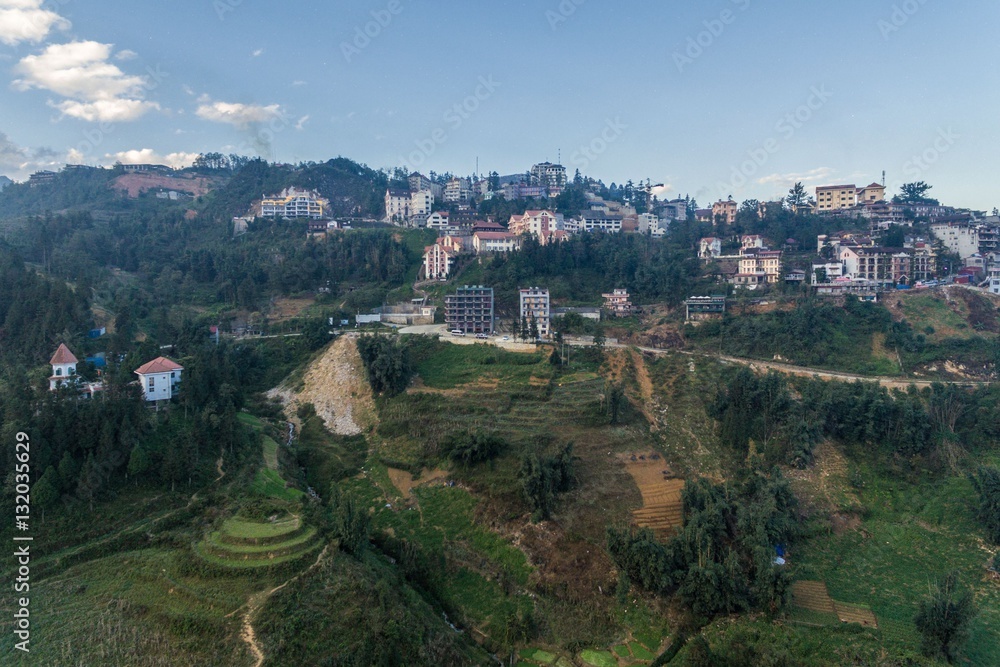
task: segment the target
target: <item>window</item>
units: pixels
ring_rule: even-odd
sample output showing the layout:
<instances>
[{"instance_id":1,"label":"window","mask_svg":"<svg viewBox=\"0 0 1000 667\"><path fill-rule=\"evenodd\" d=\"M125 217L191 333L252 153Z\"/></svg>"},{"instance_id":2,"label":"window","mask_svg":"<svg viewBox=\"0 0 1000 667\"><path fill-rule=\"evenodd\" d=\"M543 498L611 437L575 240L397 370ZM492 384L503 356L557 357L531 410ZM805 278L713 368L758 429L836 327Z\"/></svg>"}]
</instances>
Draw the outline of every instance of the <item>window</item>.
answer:
<instances>
[{"instance_id":1,"label":"window","mask_svg":"<svg viewBox=\"0 0 1000 667\"><path fill-rule=\"evenodd\" d=\"M62 376L62 370L61 368L57 368L55 374L55 376Z\"/></svg>"},{"instance_id":2,"label":"window","mask_svg":"<svg viewBox=\"0 0 1000 667\"><path fill-rule=\"evenodd\" d=\"M155 377L149 377L148 380L148 391L155 391Z\"/></svg>"}]
</instances>

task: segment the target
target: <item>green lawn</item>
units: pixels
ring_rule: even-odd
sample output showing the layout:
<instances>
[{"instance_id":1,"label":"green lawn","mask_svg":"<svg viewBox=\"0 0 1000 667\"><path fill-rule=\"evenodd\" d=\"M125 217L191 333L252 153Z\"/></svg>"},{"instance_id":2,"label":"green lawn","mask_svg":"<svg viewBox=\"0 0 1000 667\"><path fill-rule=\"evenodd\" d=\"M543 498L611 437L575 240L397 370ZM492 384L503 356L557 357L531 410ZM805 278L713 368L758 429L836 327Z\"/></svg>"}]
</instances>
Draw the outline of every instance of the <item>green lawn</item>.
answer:
<instances>
[{"instance_id":1,"label":"green lawn","mask_svg":"<svg viewBox=\"0 0 1000 667\"><path fill-rule=\"evenodd\" d=\"M861 499L869 513L858 530L811 538L794 555L800 578L825 580L833 599L869 606L877 617L881 639L897 648L919 646L919 636L913 623L918 601L926 596L931 582L951 570L958 570L964 584L974 588L980 612L974 623L965 653L973 665L1000 665L1000 586L986 577L985 566L990 554L981 547L981 533L970 510L975 494L966 479L958 477L916 485L883 478L868 472Z\"/></svg>"},{"instance_id":2,"label":"green lawn","mask_svg":"<svg viewBox=\"0 0 1000 667\"><path fill-rule=\"evenodd\" d=\"M533 376L545 380L552 378L553 370L542 353L519 353L507 351L491 345L455 345L441 342L433 343L427 341L422 344L432 346L428 351L417 353L416 370L425 386L438 389L451 389L466 383L498 381L506 385L527 385Z\"/></svg>"}]
</instances>

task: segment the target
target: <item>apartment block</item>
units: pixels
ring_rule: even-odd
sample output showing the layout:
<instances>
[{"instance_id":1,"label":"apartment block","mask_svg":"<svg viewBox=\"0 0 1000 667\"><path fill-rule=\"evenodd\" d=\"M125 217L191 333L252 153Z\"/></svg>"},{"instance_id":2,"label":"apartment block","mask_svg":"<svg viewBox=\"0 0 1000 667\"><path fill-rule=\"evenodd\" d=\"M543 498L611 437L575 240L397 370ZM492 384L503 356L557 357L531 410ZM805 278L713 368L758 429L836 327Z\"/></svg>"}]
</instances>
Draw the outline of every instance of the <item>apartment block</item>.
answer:
<instances>
[{"instance_id":1,"label":"apartment block","mask_svg":"<svg viewBox=\"0 0 1000 667\"><path fill-rule=\"evenodd\" d=\"M550 297L548 289L533 288L521 289L519 293L520 313L521 320L530 323L534 321L538 329L539 336L543 338L548 337L550 332Z\"/></svg>"},{"instance_id":2,"label":"apartment block","mask_svg":"<svg viewBox=\"0 0 1000 667\"><path fill-rule=\"evenodd\" d=\"M737 202L730 198L727 200L721 200L712 205L712 223L720 219L724 224L731 225L735 224L738 207Z\"/></svg>"},{"instance_id":3,"label":"apartment block","mask_svg":"<svg viewBox=\"0 0 1000 667\"><path fill-rule=\"evenodd\" d=\"M456 294L445 296L445 320L450 331L460 331L466 334L492 334L494 329L494 289L481 286L465 286L458 289Z\"/></svg>"},{"instance_id":4,"label":"apartment block","mask_svg":"<svg viewBox=\"0 0 1000 667\"><path fill-rule=\"evenodd\" d=\"M858 197L859 191L855 184L849 185L821 186L816 188L816 208L818 212L831 211L852 208L858 204Z\"/></svg>"},{"instance_id":5,"label":"apartment block","mask_svg":"<svg viewBox=\"0 0 1000 667\"><path fill-rule=\"evenodd\" d=\"M318 219L325 215L329 202L314 191L302 191L290 186L277 195L263 197L261 204L261 216L266 218L277 217L288 219L297 219L301 218Z\"/></svg>"},{"instance_id":6,"label":"apartment block","mask_svg":"<svg viewBox=\"0 0 1000 667\"><path fill-rule=\"evenodd\" d=\"M562 189L567 185L567 171L565 167L561 165L544 162L533 166L530 171L531 185L538 186L543 186L551 188Z\"/></svg>"},{"instance_id":7,"label":"apartment block","mask_svg":"<svg viewBox=\"0 0 1000 667\"><path fill-rule=\"evenodd\" d=\"M616 317L627 317L633 314L634 307L631 301L629 292L625 289L616 289L611 293L602 295L604 302L604 309L612 314Z\"/></svg>"}]
</instances>

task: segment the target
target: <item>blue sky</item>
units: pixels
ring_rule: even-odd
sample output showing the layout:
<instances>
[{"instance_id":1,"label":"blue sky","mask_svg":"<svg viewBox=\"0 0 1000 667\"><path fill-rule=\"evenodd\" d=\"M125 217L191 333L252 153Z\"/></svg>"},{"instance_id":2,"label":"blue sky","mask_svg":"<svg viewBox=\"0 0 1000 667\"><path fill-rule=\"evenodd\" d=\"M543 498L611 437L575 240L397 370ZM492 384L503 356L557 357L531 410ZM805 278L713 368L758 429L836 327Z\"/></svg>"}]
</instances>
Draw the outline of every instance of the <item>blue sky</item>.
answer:
<instances>
[{"instance_id":1,"label":"blue sky","mask_svg":"<svg viewBox=\"0 0 1000 667\"><path fill-rule=\"evenodd\" d=\"M986 210L1000 204L994 193L1000 135L996 130L1000 72L994 27L1000 24L1000 3L983 0L847 0L831 4L774 0L647 1L565 0L470 2L415 0L366 0L362 2L280 2L269 0L0 0L0 172L19 179L37 168L73 162L156 161L179 165L201 151L241 152L291 162L343 155L377 168L399 166L464 174L483 172L517 173L542 160L557 161L609 183L649 178L665 185L662 195L691 194L704 204L724 196L765 199L782 194L798 179L810 186L880 180L885 169L889 186L924 179L944 202Z\"/></svg>"}]
</instances>

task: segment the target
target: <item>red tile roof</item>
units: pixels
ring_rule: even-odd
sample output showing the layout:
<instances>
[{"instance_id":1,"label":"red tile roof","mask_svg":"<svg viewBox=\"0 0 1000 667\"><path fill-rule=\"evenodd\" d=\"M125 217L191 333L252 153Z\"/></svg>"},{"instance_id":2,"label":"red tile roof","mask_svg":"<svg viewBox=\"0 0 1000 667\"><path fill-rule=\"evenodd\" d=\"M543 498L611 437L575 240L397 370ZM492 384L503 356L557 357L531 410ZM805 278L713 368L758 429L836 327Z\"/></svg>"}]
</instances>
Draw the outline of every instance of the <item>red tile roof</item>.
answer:
<instances>
[{"instance_id":1,"label":"red tile roof","mask_svg":"<svg viewBox=\"0 0 1000 667\"><path fill-rule=\"evenodd\" d=\"M183 370L183 367L164 357L159 357L142 366L134 372L137 374L144 375L162 373Z\"/></svg>"},{"instance_id":2,"label":"red tile roof","mask_svg":"<svg viewBox=\"0 0 1000 667\"><path fill-rule=\"evenodd\" d=\"M71 364L78 363L78 359L73 354L65 344L61 344L50 361L51 365Z\"/></svg>"}]
</instances>

